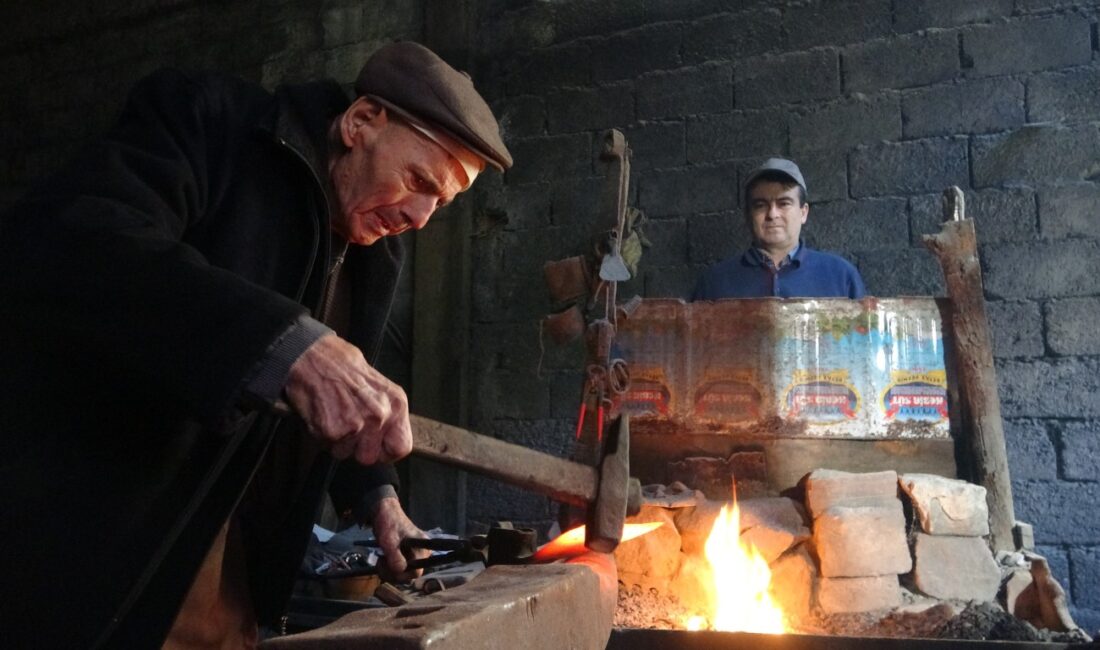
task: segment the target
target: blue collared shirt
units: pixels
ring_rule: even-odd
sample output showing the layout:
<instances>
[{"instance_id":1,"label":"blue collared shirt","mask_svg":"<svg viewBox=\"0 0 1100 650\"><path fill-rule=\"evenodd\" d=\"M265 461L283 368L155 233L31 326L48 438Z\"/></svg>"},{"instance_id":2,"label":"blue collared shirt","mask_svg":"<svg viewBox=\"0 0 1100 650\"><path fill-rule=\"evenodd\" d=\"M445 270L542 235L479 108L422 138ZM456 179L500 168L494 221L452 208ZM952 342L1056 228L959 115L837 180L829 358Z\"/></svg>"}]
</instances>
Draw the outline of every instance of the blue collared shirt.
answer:
<instances>
[{"instance_id":1,"label":"blue collared shirt","mask_svg":"<svg viewBox=\"0 0 1100 650\"><path fill-rule=\"evenodd\" d=\"M811 249L800 241L798 245L777 268L769 257L759 249L751 248L741 254L730 257L707 270L699 279L692 294L692 300L714 300L722 298L783 297L844 297L858 299L866 294L861 276L852 264L836 255Z\"/></svg>"}]
</instances>

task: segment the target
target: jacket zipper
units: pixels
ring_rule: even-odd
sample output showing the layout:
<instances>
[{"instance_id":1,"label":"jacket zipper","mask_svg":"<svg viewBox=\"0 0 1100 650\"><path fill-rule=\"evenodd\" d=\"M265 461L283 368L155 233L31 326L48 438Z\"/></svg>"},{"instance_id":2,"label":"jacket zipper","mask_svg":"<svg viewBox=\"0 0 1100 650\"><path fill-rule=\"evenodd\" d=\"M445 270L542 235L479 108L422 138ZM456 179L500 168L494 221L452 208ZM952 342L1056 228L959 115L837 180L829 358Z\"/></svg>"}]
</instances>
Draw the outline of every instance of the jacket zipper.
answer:
<instances>
[{"instance_id":1,"label":"jacket zipper","mask_svg":"<svg viewBox=\"0 0 1100 650\"><path fill-rule=\"evenodd\" d=\"M330 212L329 202L320 179L316 171L303 154L281 137L276 137L277 143L283 148L288 151L303 164L308 171L315 184L315 189L319 192L327 219ZM317 245L320 241L320 233L316 218L312 219L311 223L313 230L313 240L316 244L311 247L309 261L300 282L296 297L296 301L300 303L303 299L310 275L317 258Z\"/></svg>"}]
</instances>

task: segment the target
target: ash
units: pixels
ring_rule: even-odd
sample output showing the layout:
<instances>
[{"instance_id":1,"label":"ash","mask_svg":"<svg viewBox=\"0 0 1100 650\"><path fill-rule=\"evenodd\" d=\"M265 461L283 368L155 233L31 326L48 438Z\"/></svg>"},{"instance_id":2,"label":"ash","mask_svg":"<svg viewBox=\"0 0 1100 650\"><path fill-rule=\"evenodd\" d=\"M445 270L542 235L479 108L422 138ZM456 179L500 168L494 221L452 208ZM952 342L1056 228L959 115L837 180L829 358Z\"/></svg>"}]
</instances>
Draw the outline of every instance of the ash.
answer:
<instances>
[{"instance_id":1,"label":"ash","mask_svg":"<svg viewBox=\"0 0 1100 650\"><path fill-rule=\"evenodd\" d=\"M675 596L658 593L657 589L644 589L636 585L629 588L620 582L618 593L618 604L612 625L617 628L674 629L684 629L684 622L691 616L697 613L686 608Z\"/></svg>"}]
</instances>

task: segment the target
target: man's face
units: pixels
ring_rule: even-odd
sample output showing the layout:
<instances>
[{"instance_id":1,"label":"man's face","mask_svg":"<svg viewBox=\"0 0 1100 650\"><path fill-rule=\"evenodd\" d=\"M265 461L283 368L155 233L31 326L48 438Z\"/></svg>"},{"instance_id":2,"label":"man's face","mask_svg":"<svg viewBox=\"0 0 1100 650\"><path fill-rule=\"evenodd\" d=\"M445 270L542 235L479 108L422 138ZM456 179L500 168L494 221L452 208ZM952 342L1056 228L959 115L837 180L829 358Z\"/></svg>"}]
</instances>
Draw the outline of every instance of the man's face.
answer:
<instances>
[{"instance_id":1,"label":"man's face","mask_svg":"<svg viewBox=\"0 0 1100 650\"><path fill-rule=\"evenodd\" d=\"M799 187L795 184L785 188L783 183L765 180L757 183L750 189L748 199L749 219L756 245L775 255L785 255L797 245L802 225L807 221L809 206L800 202Z\"/></svg>"},{"instance_id":2,"label":"man's face","mask_svg":"<svg viewBox=\"0 0 1100 650\"><path fill-rule=\"evenodd\" d=\"M467 175L456 159L438 144L380 106L360 97L336 124L346 150L336 156L331 164L331 173L339 205L331 227L354 244L369 245L386 236L424 227L436 209L447 204L467 186Z\"/></svg>"}]
</instances>

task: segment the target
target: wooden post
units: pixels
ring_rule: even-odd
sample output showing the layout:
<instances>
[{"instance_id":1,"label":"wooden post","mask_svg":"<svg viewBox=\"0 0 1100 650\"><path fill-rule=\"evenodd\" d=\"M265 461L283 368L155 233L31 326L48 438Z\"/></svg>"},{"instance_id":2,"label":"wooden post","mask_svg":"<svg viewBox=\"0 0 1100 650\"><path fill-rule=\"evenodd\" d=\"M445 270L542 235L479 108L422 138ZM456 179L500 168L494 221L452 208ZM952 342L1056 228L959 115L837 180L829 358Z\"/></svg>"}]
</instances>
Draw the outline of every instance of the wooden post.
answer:
<instances>
[{"instance_id":1,"label":"wooden post","mask_svg":"<svg viewBox=\"0 0 1100 650\"><path fill-rule=\"evenodd\" d=\"M1014 550L1013 531L1015 519L1004 434L992 350L992 343L985 305L974 223L965 217L962 191L954 186L944 191L944 221L940 233L924 235L923 242L935 256L943 270L948 294L953 306L951 320L963 411L968 420L962 428L972 455L973 480L986 488L990 520L990 545L995 550Z\"/></svg>"}]
</instances>

